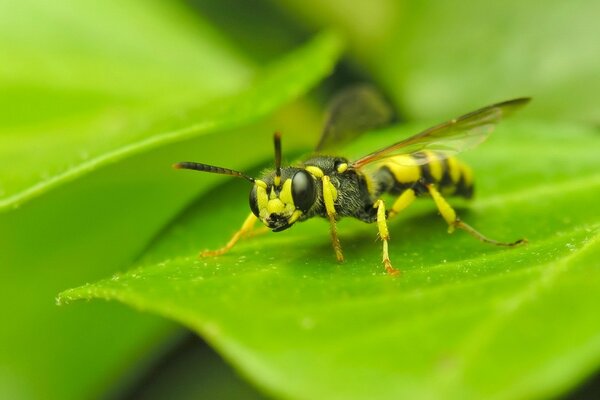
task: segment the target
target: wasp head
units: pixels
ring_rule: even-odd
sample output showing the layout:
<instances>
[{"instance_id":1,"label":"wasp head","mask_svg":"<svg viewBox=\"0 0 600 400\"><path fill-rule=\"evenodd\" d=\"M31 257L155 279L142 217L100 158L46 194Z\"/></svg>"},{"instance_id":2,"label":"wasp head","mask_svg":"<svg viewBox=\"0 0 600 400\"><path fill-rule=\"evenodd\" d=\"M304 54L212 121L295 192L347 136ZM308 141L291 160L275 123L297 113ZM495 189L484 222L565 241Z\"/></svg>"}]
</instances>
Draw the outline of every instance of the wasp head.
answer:
<instances>
[{"instance_id":1,"label":"wasp head","mask_svg":"<svg viewBox=\"0 0 600 400\"><path fill-rule=\"evenodd\" d=\"M289 167L281 168L281 136L278 132L274 136L275 160L275 170L264 175L262 179L255 179L239 171L207 164L192 162L180 162L173 166L178 169L189 169L198 171L228 175L242 178L254 184L250 193L249 200L250 207L254 215L269 228L276 232L287 229L312 208L317 200L316 180L309 172L302 168Z\"/></svg>"},{"instance_id":2,"label":"wasp head","mask_svg":"<svg viewBox=\"0 0 600 400\"><path fill-rule=\"evenodd\" d=\"M315 179L310 173L301 168L288 167L279 170L279 175L275 171L266 175L261 179L256 179L250 193L249 200L250 207L254 215L258 217L264 224L275 232L282 231L292 226L302 215L307 213L316 202L317 194Z\"/></svg>"}]
</instances>

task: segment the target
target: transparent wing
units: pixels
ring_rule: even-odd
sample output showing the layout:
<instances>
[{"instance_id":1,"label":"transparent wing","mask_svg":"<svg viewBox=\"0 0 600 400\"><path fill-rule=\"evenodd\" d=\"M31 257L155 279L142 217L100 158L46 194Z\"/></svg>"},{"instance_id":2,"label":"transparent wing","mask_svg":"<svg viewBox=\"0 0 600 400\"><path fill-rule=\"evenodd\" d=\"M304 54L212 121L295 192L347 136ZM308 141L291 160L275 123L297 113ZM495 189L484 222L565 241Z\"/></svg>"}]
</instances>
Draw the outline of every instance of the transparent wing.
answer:
<instances>
[{"instance_id":1,"label":"transparent wing","mask_svg":"<svg viewBox=\"0 0 600 400\"><path fill-rule=\"evenodd\" d=\"M416 135L369 154L353 162L351 166L356 169L361 168L368 164L404 154L410 154L421 151L435 151L441 158L446 158L478 145L487 138L501 118L505 117L529 102L531 98L519 98L491 105L461 116L428 129ZM397 161L401 163L403 159L412 163L423 164L428 162L427 158L409 159L400 157Z\"/></svg>"},{"instance_id":2,"label":"transparent wing","mask_svg":"<svg viewBox=\"0 0 600 400\"><path fill-rule=\"evenodd\" d=\"M380 92L370 85L357 85L346 89L335 96L329 104L323 131L319 142L316 148L317 153L340 147L367 131L389 124L393 118L394 113L392 108Z\"/></svg>"}]
</instances>

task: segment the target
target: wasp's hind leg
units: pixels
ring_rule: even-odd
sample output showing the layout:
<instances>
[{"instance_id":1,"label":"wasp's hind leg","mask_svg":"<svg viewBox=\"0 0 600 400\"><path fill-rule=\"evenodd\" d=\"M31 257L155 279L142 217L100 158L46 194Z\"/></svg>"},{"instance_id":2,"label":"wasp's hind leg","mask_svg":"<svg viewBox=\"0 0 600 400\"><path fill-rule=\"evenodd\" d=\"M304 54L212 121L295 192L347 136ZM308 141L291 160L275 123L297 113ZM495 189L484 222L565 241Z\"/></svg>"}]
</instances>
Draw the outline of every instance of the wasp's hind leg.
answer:
<instances>
[{"instance_id":1,"label":"wasp's hind leg","mask_svg":"<svg viewBox=\"0 0 600 400\"><path fill-rule=\"evenodd\" d=\"M501 242L488 238L469 225L459 219L455 211L432 184L425 185L426 186L434 201L440 213L449 226L448 232L451 233L457 228L464 230L477 239L484 242L500 246L506 246L511 247L528 242L524 238L513 242Z\"/></svg>"},{"instance_id":2,"label":"wasp's hind leg","mask_svg":"<svg viewBox=\"0 0 600 400\"><path fill-rule=\"evenodd\" d=\"M383 243L383 248L382 261L387 273L391 275L396 275L400 273L400 271L392 267L392 265L389 256L388 250L389 232L386 221L387 217L384 203L381 199L376 201L373 207L377 209L377 224L379 232L379 235Z\"/></svg>"},{"instance_id":3,"label":"wasp's hind leg","mask_svg":"<svg viewBox=\"0 0 600 400\"><path fill-rule=\"evenodd\" d=\"M224 254L230 250L241 238L255 235L264 232L261 230L254 230L254 226L258 218L252 213L251 213L245 220L241 227L231 238L225 246L216 250L206 250L201 252L199 256L202 257L211 257L218 256Z\"/></svg>"}]
</instances>

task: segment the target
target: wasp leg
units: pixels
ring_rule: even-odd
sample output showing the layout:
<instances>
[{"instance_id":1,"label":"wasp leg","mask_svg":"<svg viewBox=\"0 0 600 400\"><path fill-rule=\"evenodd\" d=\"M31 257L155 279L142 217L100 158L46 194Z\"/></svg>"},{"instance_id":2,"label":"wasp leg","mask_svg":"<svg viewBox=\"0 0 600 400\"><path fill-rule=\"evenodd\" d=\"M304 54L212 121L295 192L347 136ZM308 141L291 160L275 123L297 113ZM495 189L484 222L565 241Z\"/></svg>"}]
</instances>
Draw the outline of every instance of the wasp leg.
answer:
<instances>
[{"instance_id":1,"label":"wasp leg","mask_svg":"<svg viewBox=\"0 0 600 400\"><path fill-rule=\"evenodd\" d=\"M451 233L457 228L464 230L477 239L481 241L499 246L506 246L510 247L525 243L528 241L525 239L520 239L514 242L501 242L488 238L469 225L459 219L455 211L441 195L433 184L428 184L427 188L433 199L441 215L449 225L448 232Z\"/></svg>"},{"instance_id":2,"label":"wasp leg","mask_svg":"<svg viewBox=\"0 0 600 400\"><path fill-rule=\"evenodd\" d=\"M249 231L245 234L242 236L245 238L250 238L264 234L270 232L270 229L266 226L263 225L258 228L255 228Z\"/></svg>"},{"instance_id":3,"label":"wasp leg","mask_svg":"<svg viewBox=\"0 0 600 400\"><path fill-rule=\"evenodd\" d=\"M334 205L334 194L336 191L328 176L324 175L322 178L323 188L323 197L331 229L330 229L333 247L338 261L341 262L344 260L343 254L340 242L337 234L336 219L336 213Z\"/></svg>"},{"instance_id":4,"label":"wasp leg","mask_svg":"<svg viewBox=\"0 0 600 400\"><path fill-rule=\"evenodd\" d=\"M216 250L206 250L201 252L199 256L202 257L212 257L221 255L227 252L243 237L249 236L253 230L257 217L252 213L245 219L245 220L241 227L231 238L225 246Z\"/></svg>"},{"instance_id":5,"label":"wasp leg","mask_svg":"<svg viewBox=\"0 0 600 400\"><path fill-rule=\"evenodd\" d=\"M397 198L388 214L388 220L394 217L410 205L412 204L416 197L415 191L412 189L407 189Z\"/></svg>"},{"instance_id":6,"label":"wasp leg","mask_svg":"<svg viewBox=\"0 0 600 400\"><path fill-rule=\"evenodd\" d=\"M377 222L379 233L379 235L383 242L383 253L382 260L387 273L391 275L396 275L400 273L400 271L392 267L392 265L389 256L388 249L389 233L386 221L386 213L384 201L380 199L375 202L374 206L377 210Z\"/></svg>"}]
</instances>

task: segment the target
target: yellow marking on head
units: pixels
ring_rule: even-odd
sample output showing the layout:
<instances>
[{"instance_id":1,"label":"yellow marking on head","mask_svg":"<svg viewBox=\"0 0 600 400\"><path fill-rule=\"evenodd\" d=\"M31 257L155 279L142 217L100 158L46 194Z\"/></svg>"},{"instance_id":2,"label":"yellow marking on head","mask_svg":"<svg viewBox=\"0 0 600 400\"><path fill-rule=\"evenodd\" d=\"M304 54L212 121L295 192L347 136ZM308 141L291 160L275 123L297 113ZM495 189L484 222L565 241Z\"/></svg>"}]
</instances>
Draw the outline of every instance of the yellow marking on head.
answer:
<instances>
[{"instance_id":1,"label":"yellow marking on head","mask_svg":"<svg viewBox=\"0 0 600 400\"><path fill-rule=\"evenodd\" d=\"M322 178L324 175L323 171L318 167L314 166L306 166L305 169L307 171L312 175L317 178Z\"/></svg>"},{"instance_id":2,"label":"yellow marking on head","mask_svg":"<svg viewBox=\"0 0 600 400\"><path fill-rule=\"evenodd\" d=\"M279 199L272 199L268 201L267 207L267 211L271 214L275 213L278 214L282 213L285 209L285 206L283 202Z\"/></svg>"},{"instance_id":3,"label":"yellow marking on head","mask_svg":"<svg viewBox=\"0 0 600 400\"><path fill-rule=\"evenodd\" d=\"M260 217L263 218L267 216L267 209L269 200L267 194L266 189L267 188L257 184L256 188L257 200L257 204L259 212Z\"/></svg>"},{"instance_id":4,"label":"yellow marking on head","mask_svg":"<svg viewBox=\"0 0 600 400\"><path fill-rule=\"evenodd\" d=\"M427 157L429 169L430 173L432 177L436 182L441 182L443 175L443 171L441 162L439 158L435 153L428 151L424 151L425 156Z\"/></svg>"},{"instance_id":5,"label":"yellow marking on head","mask_svg":"<svg viewBox=\"0 0 600 400\"><path fill-rule=\"evenodd\" d=\"M274 179L274 185L277 187L279 187L281 183L281 177L276 175Z\"/></svg>"},{"instance_id":6,"label":"yellow marking on head","mask_svg":"<svg viewBox=\"0 0 600 400\"><path fill-rule=\"evenodd\" d=\"M302 214L302 211L296 209L288 220L288 224L290 224L290 225L296 222Z\"/></svg>"},{"instance_id":7,"label":"yellow marking on head","mask_svg":"<svg viewBox=\"0 0 600 400\"><path fill-rule=\"evenodd\" d=\"M392 159L384 164L392 173L397 181L401 183L409 183L418 181L421 177L421 171L415 160L409 155L400 155Z\"/></svg>"},{"instance_id":8,"label":"yellow marking on head","mask_svg":"<svg viewBox=\"0 0 600 400\"><path fill-rule=\"evenodd\" d=\"M337 170L338 173L342 173L346 171L348 168L348 164L346 163L342 163L338 165Z\"/></svg>"},{"instance_id":9,"label":"yellow marking on head","mask_svg":"<svg viewBox=\"0 0 600 400\"><path fill-rule=\"evenodd\" d=\"M451 157L447 159L449 176L450 176L452 182L456 184L459 180L461 174L460 165L456 158L452 157Z\"/></svg>"},{"instance_id":10,"label":"yellow marking on head","mask_svg":"<svg viewBox=\"0 0 600 400\"><path fill-rule=\"evenodd\" d=\"M287 179L283 184L282 188L280 192L279 197L283 203L287 205L291 204L292 205L294 204L292 194L292 181L291 179Z\"/></svg>"},{"instance_id":11,"label":"yellow marking on head","mask_svg":"<svg viewBox=\"0 0 600 400\"><path fill-rule=\"evenodd\" d=\"M264 181L256 179L254 182L256 185L265 189L267 188L267 184Z\"/></svg>"},{"instance_id":12,"label":"yellow marking on head","mask_svg":"<svg viewBox=\"0 0 600 400\"><path fill-rule=\"evenodd\" d=\"M269 195L269 199L276 199L277 197L277 193L276 195L275 188L273 187L271 187L271 190Z\"/></svg>"}]
</instances>

